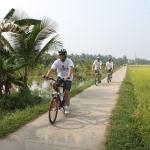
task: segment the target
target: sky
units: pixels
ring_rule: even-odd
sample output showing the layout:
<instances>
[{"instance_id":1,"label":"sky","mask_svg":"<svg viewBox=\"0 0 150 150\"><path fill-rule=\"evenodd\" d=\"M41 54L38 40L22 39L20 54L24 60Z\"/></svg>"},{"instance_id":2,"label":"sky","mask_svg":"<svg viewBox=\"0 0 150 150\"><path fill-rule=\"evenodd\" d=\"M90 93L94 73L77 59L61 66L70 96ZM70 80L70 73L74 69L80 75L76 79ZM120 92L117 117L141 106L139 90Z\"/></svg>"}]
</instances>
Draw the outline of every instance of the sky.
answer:
<instances>
[{"instance_id":1,"label":"sky","mask_svg":"<svg viewBox=\"0 0 150 150\"><path fill-rule=\"evenodd\" d=\"M40 0L12 0L14 1L6 0L1 0L0 4L0 22L10 9L13 8L25 11L29 16L36 19L49 18L53 20L57 23L57 31L60 36L62 42L64 43L64 47L67 49L68 53L81 54L81 53L92 54L111 55L115 57L121 57L125 55L130 59L134 59L135 57L142 58L150 60L150 0Z\"/></svg>"}]
</instances>

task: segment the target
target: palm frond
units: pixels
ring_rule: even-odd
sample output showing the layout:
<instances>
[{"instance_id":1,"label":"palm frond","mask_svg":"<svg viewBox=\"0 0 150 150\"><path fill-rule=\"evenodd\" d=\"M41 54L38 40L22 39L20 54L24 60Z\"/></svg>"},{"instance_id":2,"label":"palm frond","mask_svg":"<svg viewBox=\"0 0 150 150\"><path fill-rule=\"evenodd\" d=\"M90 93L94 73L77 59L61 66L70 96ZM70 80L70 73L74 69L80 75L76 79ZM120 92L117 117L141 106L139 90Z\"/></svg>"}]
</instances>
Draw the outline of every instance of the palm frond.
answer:
<instances>
[{"instance_id":1,"label":"palm frond","mask_svg":"<svg viewBox=\"0 0 150 150\"><path fill-rule=\"evenodd\" d=\"M30 18L25 11L17 9L15 9L15 12L11 18L11 21L15 22L15 21L24 19L29 18Z\"/></svg>"},{"instance_id":2,"label":"palm frond","mask_svg":"<svg viewBox=\"0 0 150 150\"><path fill-rule=\"evenodd\" d=\"M51 19L45 18L46 19L42 19L41 24L41 29L48 28L52 33L56 33L56 29L57 25L56 22Z\"/></svg>"},{"instance_id":3,"label":"palm frond","mask_svg":"<svg viewBox=\"0 0 150 150\"><path fill-rule=\"evenodd\" d=\"M9 58L11 56L9 52L10 51L8 51L5 49L1 49L0 52L0 56L5 58Z\"/></svg>"},{"instance_id":4,"label":"palm frond","mask_svg":"<svg viewBox=\"0 0 150 150\"><path fill-rule=\"evenodd\" d=\"M1 41L4 46L5 48L6 46L5 51L14 51L14 50L9 41L9 40L6 39L5 36L4 37L1 33Z\"/></svg>"},{"instance_id":5,"label":"palm frond","mask_svg":"<svg viewBox=\"0 0 150 150\"><path fill-rule=\"evenodd\" d=\"M20 26L25 26L36 25L41 23L41 20L34 19L30 19L26 18L27 19L23 19L15 21L14 23Z\"/></svg>"},{"instance_id":6,"label":"palm frond","mask_svg":"<svg viewBox=\"0 0 150 150\"><path fill-rule=\"evenodd\" d=\"M1 24L1 32L16 32L14 33L18 32L16 33L22 33L23 31L19 25L12 23L3 23L5 24Z\"/></svg>"},{"instance_id":7,"label":"palm frond","mask_svg":"<svg viewBox=\"0 0 150 150\"><path fill-rule=\"evenodd\" d=\"M13 15L15 11L16 10L12 8L4 18L3 20L10 19Z\"/></svg>"},{"instance_id":8,"label":"palm frond","mask_svg":"<svg viewBox=\"0 0 150 150\"><path fill-rule=\"evenodd\" d=\"M5 35L6 40L9 41L9 45L11 46L13 50L15 50L21 47L19 40L21 35L17 33L13 33L9 32L8 32L6 37Z\"/></svg>"},{"instance_id":9,"label":"palm frond","mask_svg":"<svg viewBox=\"0 0 150 150\"><path fill-rule=\"evenodd\" d=\"M14 71L17 71L27 66L29 64L24 64L20 65L16 65Z\"/></svg>"},{"instance_id":10,"label":"palm frond","mask_svg":"<svg viewBox=\"0 0 150 150\"><path fill-rule=\"evenodd\" d=\"M52 37L43 47L38 54L35 59L35 62L37 62L39 58L44 52L49 50L50 49L57 50L61 47L63 47L63 45L61 41L59 41L59 35L55 35L57 36Z\"/></svg>"},{"instance_id":11,"label":"palm frond","mask_svg":"<svg viewBox=\"0 0 150 150\"><path fill-rule=\"evenodd\" d=\"M27 46L28 44L28 49L33 49L34 51L34 46L38 33L39 35L40 29L40 25L36 25L32 27L34 28L31 29L31 32L30 30L28 34L25 35L27 35L26 40Z\"/></svg>"},{"instance_id":12,"label":"palm frond","mask_svg":"<svg viewBox=\"0 0 150 150\"><path fill-rule=\"evenodd\" d=\"M55 26L56 28L56 23L55 22L51 20L51 21L47 19L43 19L41 23L41 27L40 31L37 36L35 40L34 47L35 45L35 50L39 50L44 40L48 38L54 34L55 32L56 34Z\"/></svg>"}]
</instances>

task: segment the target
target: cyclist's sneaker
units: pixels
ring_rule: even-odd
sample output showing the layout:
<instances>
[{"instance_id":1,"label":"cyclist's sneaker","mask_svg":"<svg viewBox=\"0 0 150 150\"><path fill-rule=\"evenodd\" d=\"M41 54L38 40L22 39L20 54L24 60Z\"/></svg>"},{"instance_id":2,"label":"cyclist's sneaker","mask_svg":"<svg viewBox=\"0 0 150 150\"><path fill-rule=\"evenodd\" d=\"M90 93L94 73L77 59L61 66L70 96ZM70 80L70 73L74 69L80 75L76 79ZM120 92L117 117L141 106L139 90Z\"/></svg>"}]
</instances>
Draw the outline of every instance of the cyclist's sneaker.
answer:
<instances>
[{"instance_id":1,"label":"cyclist's sneaker","mask_svg":"<svg viewBox=\"0 0 150 150\"><path fill-rule=\"evenodd\" d=\"M65 115L69 114L69 110L70 110L69 106L64 106L65 112L64 110Z\"/></svg>"}]
</instances>

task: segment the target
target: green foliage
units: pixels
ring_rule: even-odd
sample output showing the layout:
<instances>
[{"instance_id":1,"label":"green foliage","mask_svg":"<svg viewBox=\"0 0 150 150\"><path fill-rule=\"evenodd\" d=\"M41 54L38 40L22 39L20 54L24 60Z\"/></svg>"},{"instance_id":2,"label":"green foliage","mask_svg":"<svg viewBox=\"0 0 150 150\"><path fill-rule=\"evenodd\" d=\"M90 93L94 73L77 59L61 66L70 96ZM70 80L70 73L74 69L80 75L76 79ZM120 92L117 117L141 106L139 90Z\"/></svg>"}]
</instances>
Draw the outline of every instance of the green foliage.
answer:
<instances>
[{"instance_id":1,"label":"green foliage","mask_svg":"<svg viewBox=\"0 0 150 150\"><path fill-rule=\"evenodd\" d=\"M39 105L34 105L36 106L30 107L28 106L26 109L22 110L17 110L16 112L8 114L9 113L5 114L5 118L4 116L0 123L0 138L3 137L9 133L13 132L14 130L28 122L32 119L36 118L38 116L47 110L48 110L48 104L45 100L45 102L43 102Z\"/></svg>"},{"instance_id":2,"label":"green foliage","mask_svg":"<svg viewBox=\"0 0 150 150\"><path fill-rule=\"evenodd\" d=\"M28 106L32 106L41 102L41 98L38 96L36 96L32 95L30 91L28 90L30 89L22 89L19 93L9 96L1 97L0 100L0 108L9 111L7 110L12 111L13 109L13 111L17 109L23 109L27 107Z\"/></svg>"}]
</instances>

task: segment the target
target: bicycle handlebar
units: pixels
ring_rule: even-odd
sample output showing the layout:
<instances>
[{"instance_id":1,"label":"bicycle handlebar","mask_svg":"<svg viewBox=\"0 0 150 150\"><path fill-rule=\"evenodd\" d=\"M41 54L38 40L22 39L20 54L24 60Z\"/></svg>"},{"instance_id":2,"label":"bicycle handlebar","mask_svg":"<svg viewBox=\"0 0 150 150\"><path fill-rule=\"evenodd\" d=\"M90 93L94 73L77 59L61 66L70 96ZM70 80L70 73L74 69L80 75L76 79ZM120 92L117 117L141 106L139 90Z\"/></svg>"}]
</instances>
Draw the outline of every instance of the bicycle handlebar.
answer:
<instances>
[{"instance_id":1,"label":"bicycle handlebar","mask_svg":"<svg viewBox=\"0 0 150 150\"><path fill-rule=\"evenodd\" d=\"M58 81L56 80L59 78L50 77L43 76L42 78L46 80Z\"/></svg>"},{"instance_id":2,"label":"bicycle handlebar","mask_svg":"<svg viewBox=\"0 0 150 150\"><path fill-rule=\"evenodd\" d=\"M42 77L46 80L50 80L55 81L60 80L65 81L65 79L60 77L48 77L44 76ZM70 80L70 78L66 79L69 80Z\"/></svg>"},{"instance_id":3,"label":"bicycle handlebar","mask_svg":"<svg viewBox=\"0 0 150 150\"><path fill-rule=\"evenodd\" d=\"M65 79L60 77L48 77L44 76L42 77L46 80L59 81L57 80L65 81ZM68 78L67 80L69 80Z\"/></svg>"}]
</instances>

